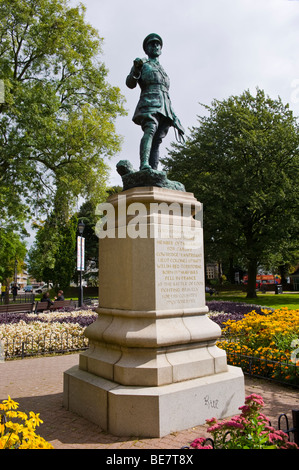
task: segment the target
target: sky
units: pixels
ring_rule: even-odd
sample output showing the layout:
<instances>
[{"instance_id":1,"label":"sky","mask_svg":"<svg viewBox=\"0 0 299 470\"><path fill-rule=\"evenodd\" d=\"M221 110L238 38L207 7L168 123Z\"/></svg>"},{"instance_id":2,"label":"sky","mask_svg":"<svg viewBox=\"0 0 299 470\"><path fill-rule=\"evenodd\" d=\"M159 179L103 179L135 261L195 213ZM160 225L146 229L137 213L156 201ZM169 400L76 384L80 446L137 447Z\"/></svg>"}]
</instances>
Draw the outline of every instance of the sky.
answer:
<instances>
[{"instance_id":1,"label":"sky","mask_svg":"<svg viewBox=\"0 0 299 470\"><path fill-rule=\"evenodd\" d=\"M109 70L107 79L110 84L119 87L126 100L127 116L117 118L115 131L123 137L122 150L107 163L111 166L110 185L122 185L121 179L115 168L118 161L122 159L130 160L135 169L139 169L139 145L142 134L141 128L132 122L132 117L140 95L139 86L133 90L126 87L125 81L135 58L146 57L142 47L143 40L151 32L159 34L164 39L160 62L170 79L170 95L173 107L188 135L191 127L199 125L197 117L206 113L200 102L209 106L214 99L223 100L232 95L239 95L245 90L255 93L257 86L272 98L277 99L279 95L284 103L289 103L295 115L299 117L299 0L152 0L148 2L143 0L80 0L86 6L86 21L96 28L103 39L103 52L101 59ZM165 156L175 138L174 131L172 127L161 145L160 156ZM71 4L77 5L79 0L71 0Z\"/></svg>"}]
</instances>

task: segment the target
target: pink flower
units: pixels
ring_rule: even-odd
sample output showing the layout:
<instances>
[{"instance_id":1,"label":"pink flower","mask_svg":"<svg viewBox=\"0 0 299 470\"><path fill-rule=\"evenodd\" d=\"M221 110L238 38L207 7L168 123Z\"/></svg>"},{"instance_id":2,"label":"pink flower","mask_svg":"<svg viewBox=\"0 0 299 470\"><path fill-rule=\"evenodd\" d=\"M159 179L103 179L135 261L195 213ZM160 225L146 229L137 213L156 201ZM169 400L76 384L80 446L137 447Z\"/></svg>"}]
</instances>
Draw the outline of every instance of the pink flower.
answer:
<instances>
[{"instance_id":1,"label":"pink flower","mask_svg":"<svg viewBox=\"0 0 299 470\"><path fill-rule=\"evenodd\" d=\"M252 394L246 397L245 398L245 404L248 400L249 401L253 399L257 399L263 401L263 400L262 396L258 395L254 393L252 393Z\"/></svg>"},{"instance_id":2,"label":"pink flower","mask_svg":"<svg viewBox=\"0 0 299 470\"><path fill-rule=\"evenodd\" d=\"M268 417L263 414L259 414L258 418L268 424L269 424L269 420Z\"/></svg>"},{"instance_id":3,"label":"pink flower","mask_svg":"<svg viewBox=\"0 0 299 470\"><path fill-rule=\"evenodd\" d=\"M275 428L269 425L266 425L265 428L266 431L269 431L274 432L275 430Z\"/></svg>"},{"instance_id":4,"label":"pink flower","mask_svg":"<svg viewBox=\"0 0 299 470\"><path fill-rule=\"evenodd\" d=\"M277 437L281 438L288 439L288 437L286 433L281 430L277 430L274 432Z\"/></svg>"},{"instance_id":5,"label":"pink flower","mask_svg":"<svg viewBox=\"0 0 299 470\"><path fill-rule=\"evenodd\" d=\"M245 416L241 415L240 414L239 422L241 422L245 424L249 424L249 422L247 418Z\"/></svg>"},{"instance_id":6,"label":"pink flower","mask_svg":"<svg viewBox=\"0 0 299 470\"><path fill-rule=\"evenodd\" d=\"M229 427L240 429L244 429L244 425L242 423L234 421L231 420L226 423L226 426Z\"/></svg>"},{"instance_id":7,"label":"pink flower","mask_svg":"<svg viewBox=\"0 0 299 470\"><path fill-rule=\"evenodd\" d=\"M217 419L214 417L210 419L206 419L206 423L209 425L211 425L217 423Z\"/></svg>"},{"instance_id":8,"label":"pink flower","mask_svg":"<svg viewBox=\"0 0 299 470\"><path fill-rule=\"evenodd\" d=\"M208 428L208 432L212 433L218 431L223 428L222 424L218 424L220 423L216 424L213 426Z\"/></svg>"},{"instance_id":9,"label":"pink flower","mask_svg":"<svg viewBox=\"0 0 299 470\"><path fill-rule=\"evenodd\" d=\"M262 397L258 395L253 393L245 398L245 404L247 404L251 402L255 403L261 406L264 406L264 402Z\"/></svg>"},{"instance_id":10,"label":"pink flower","mask_svg":"<svg viewBox=\"0 0 299 470\"><path fill-rule=\"evenodd\" d=\"M261 425L263 425L264 426L269 424L269 422L264 420L264 419L260 420L258 422L259 427Z\"/></svg>"},{"instance_id":11,"label":"pink flower","mask_svg":"<svg viewBox=\"0 0 299 470\"><path fill-rule=\"evenodd\" d=\"M216 418L207 419L206 423L211 426L207 430L214 435L215 442L213 446L207 445L209 439L203 438L197 439L191 443L190 447L201 449L222 448L233 448L234 444L240 447L241 442L247 449L256 444L249 439L256 434L263 436L265 448L271 443L273 448L288 449L293 448L298 449L297 445L288 441L288 435L281 430L275 430L271 425L268 418L264 414L260 413L260 407L264 405L263 398L256 394L252 394L245 398L245 405L239 407L241 413L219 423ZM228 434L229 438L225 439Z\"/></svg>"},{"instance_id":12,"label":"pink flower","mask_svg":"<svg viewBox=\"0 0 299 470\"><path fill-rule=\"evenodd\" d=\"M274 431L274 433L270 433L269 436L270 443L271 441L272 443L278 440L278 441L282 441L284 440L281 436L277 435Z\"/></svg>"},{"instance_id":13,"label":"pink flower","mask_svg":"<svg viewBox=\"0 0 299 470\"><path fill-rule=\"evenodd\" d=\"M248 405L244 405L238 408L242 411L242 414L246 414L250 412L251 410L251 409Z\"/></svg>"},{"instance_id":14,"label":"pink flower","mask_svg":"<svg viewBox=\"0 0 299 470\"><path fill-rule=\"evenodd\" d=\"M298 449L298 445L296 443L292 442L287 442L282 446L280 446L280 449Z\"/></svg>"},{"instance_id":15,"label":"pink flower","mask_svg":"<svg viewBox=\"0 0 299 470\"><path fill-rule=\"evenodd\" d=\"M199 439L195 439L190 445L190 447L192 447L196 449L212 449L212 446L210 445L205 445L205 443L206 439L204 438L197 438Z\"/></svg>"},{"instance_id":16,"label":"pink flower","mask_svg":"<svg viewBox=\"0 0 299 470\"><path fill-rule=\"evenodd\" d=\"M232 417L231 418L230 420L235 422L239 422L240 420L240 415L236 415Z\"/></svg>"},{"instance_id":17,"label":"pink flower","mask_svg":"<svg viewBox=\"0 0 299 470\"><path fill-rule=\"evenodd\" d=\"M204 444L205 440L205 438L198 438L194 440L190 445L192 447L197 447L195 446L200 445Z\"/></svg>"}]
</instances>

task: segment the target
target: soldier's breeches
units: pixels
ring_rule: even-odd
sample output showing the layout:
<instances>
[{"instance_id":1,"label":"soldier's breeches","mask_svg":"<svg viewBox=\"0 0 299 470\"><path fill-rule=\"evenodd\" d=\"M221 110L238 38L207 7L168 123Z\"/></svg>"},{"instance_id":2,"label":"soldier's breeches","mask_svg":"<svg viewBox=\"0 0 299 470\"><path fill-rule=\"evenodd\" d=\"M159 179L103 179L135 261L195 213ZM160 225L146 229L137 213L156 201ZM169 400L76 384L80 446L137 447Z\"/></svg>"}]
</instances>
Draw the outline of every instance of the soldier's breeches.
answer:
<instances>
[{"instance_id":1,"label":"soldier's breeches","mask_svg":"<svg viewBox=\"0 0 299 470\"><path fill-rule=\"evenodd\" d=\"M157 169L159 161L159 147L161 143L163 138L166 136L168 131L171 124L168 119L162 119L158 126L154 120L150 120L142 126L144 134L141 140L140 149L140 156L141 164L140 169L150 168Z\"/></svg>"}]
</instances>

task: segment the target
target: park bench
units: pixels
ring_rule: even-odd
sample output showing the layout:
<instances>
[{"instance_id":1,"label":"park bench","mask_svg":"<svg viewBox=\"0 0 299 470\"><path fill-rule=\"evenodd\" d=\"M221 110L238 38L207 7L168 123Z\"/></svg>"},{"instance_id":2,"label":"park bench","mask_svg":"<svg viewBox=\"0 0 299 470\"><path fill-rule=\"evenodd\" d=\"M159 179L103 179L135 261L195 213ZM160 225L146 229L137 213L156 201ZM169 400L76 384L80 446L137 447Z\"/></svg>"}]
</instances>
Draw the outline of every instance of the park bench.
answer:
<instances>
[{"instance_id":1,"label":"park bench","mask_svg":"<svg viewBox=\"0 0 299 470\"><path fill-rule=\"evenodd\" d=\"M62 301L54 301L53 304L49 304L48 302L37 302L35 308L35 313L41 312L44 311L55 311L55 310L69 306L70 306L71 302L71 300L66 300Z\"/></svg>"},{"instance_id":2,"label":"park bench","mask_svg":"<svg viewBox=\"0 0 299 470\"><path fill-rule=\"evenodd\" d=\"M65 300L63 301L53 301L55 302L51 305L50 310L53 310L51 311L58 309L70 306L71 302L71 300Z\"/></svg>"},{"instance_id":3,"label":"park bench","mask_svg":"<svg viewBox=\"0 0 299 470\"><path fill-rule=\"evenodd\" d=\"M12 304L8 304L0 305L0 313L28 313L33 312L34 308L34 303L20 303L16 304L10 303Z\"/></svg>"}]
</instances>

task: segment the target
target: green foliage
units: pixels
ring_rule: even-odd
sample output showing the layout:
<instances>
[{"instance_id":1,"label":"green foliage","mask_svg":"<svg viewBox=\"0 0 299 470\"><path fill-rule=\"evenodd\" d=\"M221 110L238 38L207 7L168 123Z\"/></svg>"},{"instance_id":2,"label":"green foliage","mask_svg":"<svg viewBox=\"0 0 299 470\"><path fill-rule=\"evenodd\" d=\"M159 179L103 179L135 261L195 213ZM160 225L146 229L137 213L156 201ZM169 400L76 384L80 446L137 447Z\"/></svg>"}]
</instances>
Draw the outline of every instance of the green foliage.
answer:
<instances>
[{"instance_id":1,"label":"green foliage","mask_svg":"<svg viewBox=\"0 0 299 470\"><path fill-rule=\"evenodd\" d=\"M114 122L117 116L124 114L123 99L118 88L110 86L107 81L107 70L100 59L102 40L97 31L85 22L85 9L83 5L71 7L67 0L1 0L0 5L0 77L5 82L5 103L0 104L0 180L1 206L13 217L17 218L19 214L44 210L48 215L52 210L57 185L62 189L61 194L71 204L78 195L97 198L104 190L107 177L107 166L104 160L119 150L121 141L115 132Z\"/></svg>"},{"instance_id":2,"label":"green foliage","mask_svg":"<svg viewBox=\"0 0 299 470\"><path fill-rule=\"evenodd\" d=\"M288 106L283 104L280 98L273 100L265 95L262 90L257 89L256 96L252 96L247 90L241 96L233 96L223 101L214 101L210 107L206 106L207 115L199 118L199 127L191 129L191 136L185 145L174 145L169 158L164 161L170 179L181 181L203 204L206 253L207 260L227 260L231 258L247 264L249 278L248 287L250 296L255 296L255 278L258 264L267 262L270 256L285 256L298 246L299 170L299 136L297 122Z\"/></svg>"},{"instance_id":3,"label":"green foliage","mask_svg":"<svg viewBox=\"0 0 299 470\"><path fill-rule=\"evenodd\" d=\"M96 206L93 201L85 201L80 208L77 216L78 220L82 220L84 222L85 226L83 235L85 239L85 255L86 263L90 260L95 261L97 266L98 260L98 238L95 233L95 226L97 222L98 216L95 215L96 210Z\"/></svg>"},{"instance_id":4,"label":"green foliage","mask_svg":"<svg viewBox=\"0 0 299 470\"><path fill-rule=\"evenodd\" d=\"M78 219L83 221L85 225L84 231L85 245L85 265L86 269L83 275L89 286L98 286L98 261L99 239L95 232L95 228L100 216L96 215L97 200L91 199L87 199L81 206L77 215ZM119 193L123 187L117 186L106 188L106 193L103 198L102 202L106 200L110 196Z\"/></svg>"},{"instance_id":5,"label":"green foliage","mask_svg":"<svg viewBox=\"0 0 299 470\"><path fill-rule=\"evenodd\" d=\"M76 216L72 216L67 219L61 217L54 212L38 230L34 244L29 252L28 259L29 271L37 280L41 280L47 283L52 282L54 286L64 289L69 286L71 280L74 274L75 269L76 251L76 236L78 220Z\"/></svg>"},{"instance_id":6,"label":"green foliage","mask_svg":"<svg viewBox=\"0 0 299 470\"><path fill-rule=\"evenodd\" d=\"M4 285L8 280L12 280L14 275L15 269L15 261L17 261L17 270L19 271L23 266L24 259L26 254L26 246L24 242L22 242L18 234L11 229L7 230L0 229L0 257L1 261L0 266L0 280Z\"/></svg>"},{"instance_id":7,"label":"green foliage","mask_svg":"<svg viewBox=\"0 0 299 470\"><path fill-rule=\"evenodd\" d=\"M78 220L76 216L72 216L68 223L61 227L60 232L60 241L56 255L55 263L55 267L52 271L52 281L55 286L58 286L64 290L68 287L73 276L75 270L76 264L76 239Z\"/></svg>"}]
</instances>

